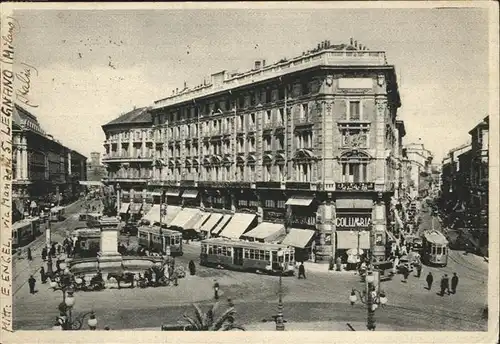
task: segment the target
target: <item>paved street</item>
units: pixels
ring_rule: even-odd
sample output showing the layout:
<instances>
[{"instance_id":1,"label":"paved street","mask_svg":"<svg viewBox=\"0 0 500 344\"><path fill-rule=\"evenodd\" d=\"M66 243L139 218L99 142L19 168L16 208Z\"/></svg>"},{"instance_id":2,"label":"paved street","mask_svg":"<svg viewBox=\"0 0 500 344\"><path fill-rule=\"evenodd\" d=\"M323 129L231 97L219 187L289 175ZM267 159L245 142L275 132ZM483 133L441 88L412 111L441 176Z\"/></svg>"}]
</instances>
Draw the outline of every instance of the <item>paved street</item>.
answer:
<instances>
[{"instance_id":1,"label":"paved street","mask_svg":"<svg viewBox=\"0 0 500 344\"><path fill-rule=\"evenodd\" d=\"M178 286L142 289L109 289L99 292L78 292L76 296L75 315L94 308L98 317L100 326L109 326L114 329L159 327L163 324L174 324L181 320L184 312L192 312L191 302L196 302L203 305L211 304L213 295L212 287L214 278L220 283L223 295L221 301L231 298L236 304L239 322L248 325L250 329L266 329L274 325L260 321L276 313L277 303L278 277L214 269L197 266L197 275L181 279ZM481 312L486 302L487 263L472 255L465 256L460 252L451 252L448 266L444 268L434 268L424 267L421 279L410 276L408 283L402 283L400 275L382 285L389 299L388 306L377 310L376 317L381 329L412 330L486 330L486 321L481 319ZM309 325L322 330L330 322L336 329L350 323L358 330L365 330L366 309L360 304L350 306L348 298L351 287L361 288L362 284L357 276L351 273L320 272L312 269L307 272L308 280L299 280L294 277L284 278L285 318L297 328ZM61 300L61 292L52 292L47 285L37 284L38 293L30 296L27 284L16 293L15 327L25 329L47 329L57 314L57 305ZM432 291L424 290L424 277L428 270L436 276L457 271L460 278L457 295L438 296L436 281ZM187 264L191 258L198 263L199 243L184 244L184 256L177 259L177 264ZM60 230L79 223L71 218L58 225ZM425 226L429 219L424 219L421 225Z\"/></svg>"}]
</instances>

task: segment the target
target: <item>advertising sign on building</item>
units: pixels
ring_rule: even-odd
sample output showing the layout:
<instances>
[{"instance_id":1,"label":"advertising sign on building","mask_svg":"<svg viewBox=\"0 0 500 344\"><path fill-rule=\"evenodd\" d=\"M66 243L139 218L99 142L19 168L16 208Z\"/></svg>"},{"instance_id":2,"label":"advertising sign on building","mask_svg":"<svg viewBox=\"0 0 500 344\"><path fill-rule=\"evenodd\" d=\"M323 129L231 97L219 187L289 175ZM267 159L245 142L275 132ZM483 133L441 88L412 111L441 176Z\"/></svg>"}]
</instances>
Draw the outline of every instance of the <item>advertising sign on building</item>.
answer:
<instances>
[{"instance_id":1,"label":"advertising sign on building","mask_svg":"<svg viewBox=\"0 0 500 344\"><path fill-rule=\"evenodd\" d=\"M357 228L368 228L371 224L371 213L352 214L345 214L339 213L335 219L335 223L337 230L342 229L347 229L349 230Z\"/></svg>"}]
</instances>

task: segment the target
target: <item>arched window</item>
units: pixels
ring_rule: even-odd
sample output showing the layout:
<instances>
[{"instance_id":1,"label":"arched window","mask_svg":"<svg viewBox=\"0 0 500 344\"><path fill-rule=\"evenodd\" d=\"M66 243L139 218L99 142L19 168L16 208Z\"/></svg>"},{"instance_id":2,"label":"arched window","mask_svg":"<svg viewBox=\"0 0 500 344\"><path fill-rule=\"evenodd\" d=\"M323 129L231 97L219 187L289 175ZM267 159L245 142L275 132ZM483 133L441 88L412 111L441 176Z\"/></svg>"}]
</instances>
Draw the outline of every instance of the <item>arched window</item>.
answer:
<instances>
[{"instance_id":1,"label":"arched window","mask_svg":"<svg viewBox=\"0 0 500 344\"><path fill-rule=\"evenodd\" d=\"M346 183L365 182L369 181L368 170L368 165L370 161L370 156L365 153L359 151L353 150L342 154L339 160L341 164L342 168L342 182Z\"/></svg>"}]
</instances>

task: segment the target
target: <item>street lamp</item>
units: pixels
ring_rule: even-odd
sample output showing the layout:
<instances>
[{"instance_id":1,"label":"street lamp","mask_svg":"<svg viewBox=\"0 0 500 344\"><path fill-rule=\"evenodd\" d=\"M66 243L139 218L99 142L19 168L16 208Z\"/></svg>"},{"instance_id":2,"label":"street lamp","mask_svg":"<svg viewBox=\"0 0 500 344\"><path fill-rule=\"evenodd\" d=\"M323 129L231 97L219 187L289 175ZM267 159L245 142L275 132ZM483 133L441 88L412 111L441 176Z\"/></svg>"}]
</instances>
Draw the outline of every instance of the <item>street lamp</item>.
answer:
<instances>
[{"instance_id":1,"label":"street lamp","mask_svg":"<svg viewBox=\"0 0 500 344\"><path fill-rule=\"evenodd\" d=\"M354 288L352 290L349 299L351 306L354 306L359 297L360 301L367 306L367 330L374 331L376 327L375 318L375 313L376 309L380 306L384 307L388 301L387 297L384 291L380 291L376 288L375 283L376 278L373 271L368 271L365 281L366 281L366 289L362 292ZM376 275L378 280L377 287L380 283L380 276L378 273Z\"/></svg>"},{"instance_id":2,"label":"street lamp","mask_svg":"<svg viewBox=\"0 0 500 344\"><path fill-rule=\"evenodd\" d=\"M69 289L65 291L64 290L63 295L67 294L67 296L63 297L63 301L59 308L60 312L60 316L57 319L56 323L52 329L55 330L81 330L85 318L88 314L89 318L87 324L90 330L96 330L97 324L97 319L93 310L85 313L76 317L73 317L72 310L75 304L75 299L73 289Z\"/></svg>"},{"instance_id":3,"label":"street lamp","mask_svg":"<svg viewBox=\"0 0 500 344\"><path fill-rule=\"evenodd\" d=\"M280 248L277 252L279 267L279 274L278 305L277 311L278 311L276 315L272 316L272 318L276 325L276 331L285 331L285 326L286 321L284 318L283 312L284 308L282 296L282 278L284 270L284 259L281 263L279 257L284 257L284 252ZM269 319L263 319L262 322L267 322Z\"/></svg>"}]
</instances>

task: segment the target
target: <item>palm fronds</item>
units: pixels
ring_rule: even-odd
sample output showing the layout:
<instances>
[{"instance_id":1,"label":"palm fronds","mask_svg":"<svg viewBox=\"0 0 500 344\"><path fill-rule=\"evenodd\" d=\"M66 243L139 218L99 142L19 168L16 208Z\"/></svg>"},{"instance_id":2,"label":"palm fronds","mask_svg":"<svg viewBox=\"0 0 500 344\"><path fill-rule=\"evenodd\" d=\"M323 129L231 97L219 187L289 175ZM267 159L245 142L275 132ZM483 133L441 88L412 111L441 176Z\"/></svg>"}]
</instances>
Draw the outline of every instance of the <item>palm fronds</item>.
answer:
<instances>
[{"instance_id":1,"label":"palm fronds","mask_svg":"<svg viewBox=\"0 0 500 344\"><path fill-rule=\"evenodd\" d=\"M219 302L216 302L207 312L203 312L199 305L193 304L194 310L194 315L190 316L185 314L182 316L187 323L191 331L228 331L235 329L244 330L246 329L241 325L234 324L234 316L236 312L234 307L230 307L224 311L221 315L216 318L215 314L219 306Z\"/></svg>"}]
</instances>

